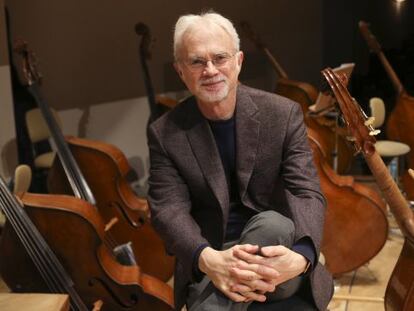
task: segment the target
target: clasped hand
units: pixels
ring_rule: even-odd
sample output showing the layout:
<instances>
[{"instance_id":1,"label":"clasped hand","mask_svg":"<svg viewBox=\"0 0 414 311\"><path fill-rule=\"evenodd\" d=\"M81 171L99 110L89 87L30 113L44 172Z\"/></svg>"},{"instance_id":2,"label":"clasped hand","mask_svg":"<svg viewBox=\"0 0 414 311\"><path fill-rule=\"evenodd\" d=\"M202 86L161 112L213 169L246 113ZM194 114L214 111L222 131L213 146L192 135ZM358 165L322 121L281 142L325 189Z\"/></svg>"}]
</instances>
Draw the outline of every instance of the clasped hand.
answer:
<instances>
[{"instance_id":1,"label":"clasped hand","mask_svg":"<svg viewBox=\"0 0 414 311\"><path fill-rule=\"evenodd\" d=\"M236 245L226 250L218 251L208 247L201 252L199 259L199 264L200 270L206 274L217 288L229 298L236 302L244 302L255 301L264 302L266 299L265 293L274 291L278 285L286 281L295 277L303 272L306 266L306 259L301 255L281 245L264 247L260 249L260 254L258 254L259 248L257 245L244 244L245 245Z\"/></svg>"}]
</instances>

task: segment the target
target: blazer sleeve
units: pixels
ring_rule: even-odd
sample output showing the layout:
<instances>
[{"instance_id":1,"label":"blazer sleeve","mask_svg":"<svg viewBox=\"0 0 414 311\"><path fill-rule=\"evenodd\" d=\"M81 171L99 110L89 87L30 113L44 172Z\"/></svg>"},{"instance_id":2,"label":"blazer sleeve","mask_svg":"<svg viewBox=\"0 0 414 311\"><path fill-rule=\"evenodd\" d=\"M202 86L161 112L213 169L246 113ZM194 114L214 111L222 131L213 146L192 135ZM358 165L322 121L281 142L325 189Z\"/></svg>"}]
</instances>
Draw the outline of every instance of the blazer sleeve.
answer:
<instances>
[{"instance_id":1,"label":"blazer sleeve","mask_svg":"<svg viewBox=\"0 0 414 311\"><path fill-rule=\"evenodd\" d=\"M194 280L193 267L193 256L198 248L202 245L209 245L208 241L202 236L200 228L191 215L191 205L189 189L164 147L160 135L155 127L151 126L148 131L148 141L150 156L150 166L149 189L148 199L151 211L151 220L152 224L165 243L167 252L177 257L189 279Z\"/></svg>"},{"instance_id":2,"label":"blazer sleeve","mask_svg":"<svg viewBox=\"0 0 414 311\"><path fill-rule=\"evenodd\" d=\"M313 154L309 144L306 128L303 118L303 113L299 105L293 105L289 115L283 149L282 172L286 199L296 228L295 238L296 242L304 237L310 237L314 247L318 259L323 232L326 203L325 199L320 188L319 177L316 170L313 159Z\"/></svg>"}]
</instances>

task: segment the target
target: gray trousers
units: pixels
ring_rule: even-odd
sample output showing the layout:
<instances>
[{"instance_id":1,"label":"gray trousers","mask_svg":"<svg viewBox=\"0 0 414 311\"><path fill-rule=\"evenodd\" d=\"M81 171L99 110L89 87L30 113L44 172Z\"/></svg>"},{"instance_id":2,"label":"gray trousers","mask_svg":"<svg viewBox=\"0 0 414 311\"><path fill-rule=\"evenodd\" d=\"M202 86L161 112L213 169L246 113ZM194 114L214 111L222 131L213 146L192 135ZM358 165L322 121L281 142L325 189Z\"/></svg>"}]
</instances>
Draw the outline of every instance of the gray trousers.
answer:
<instances>
[{"instance_id":1,"label":"gray trousers","mask_svg":"<svg viewBox=\"0 0 414 311\"><path fill-rule=\"evenodd\" d=\"M279 285L273 293L266 293L267 299L265 303L237 303L228 298L216 288L206 275L200 283L190 284L187 300L187 309L190 311L235 311L256 310L289 310L284 307L275 309L274 305L281 303L289 303L293 296L300 287L302 280L301 276L295 278ZM244 229L239 240L225 243L223 249L229 248L237 244L250 244L262 246L281 245L290 248L294 241L295 230L293 222L288 218L274 211L265 211L254 216L249 220ZM296 310L309 310L301 308Z\"/></svg>"}]
</instances>

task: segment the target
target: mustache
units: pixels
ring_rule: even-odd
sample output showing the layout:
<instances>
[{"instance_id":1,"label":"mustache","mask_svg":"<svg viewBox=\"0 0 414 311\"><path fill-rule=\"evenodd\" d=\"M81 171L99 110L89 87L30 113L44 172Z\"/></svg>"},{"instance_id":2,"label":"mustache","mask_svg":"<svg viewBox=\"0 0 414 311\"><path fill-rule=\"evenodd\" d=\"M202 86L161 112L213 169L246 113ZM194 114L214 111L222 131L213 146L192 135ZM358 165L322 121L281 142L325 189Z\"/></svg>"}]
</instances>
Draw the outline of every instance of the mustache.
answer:
<instances>
[{"instance_id":1,"label":"mustache","mask_svg":"<svg viewBox=\"0 0 414 311\"><path fill-rule=\"evenodd\" d=\"M226 81L226 78L223 76L219 76L217 77L207 78L200 81L201 84L208 84L215 83L223 81Z\"/></svg>"}]
</instances>

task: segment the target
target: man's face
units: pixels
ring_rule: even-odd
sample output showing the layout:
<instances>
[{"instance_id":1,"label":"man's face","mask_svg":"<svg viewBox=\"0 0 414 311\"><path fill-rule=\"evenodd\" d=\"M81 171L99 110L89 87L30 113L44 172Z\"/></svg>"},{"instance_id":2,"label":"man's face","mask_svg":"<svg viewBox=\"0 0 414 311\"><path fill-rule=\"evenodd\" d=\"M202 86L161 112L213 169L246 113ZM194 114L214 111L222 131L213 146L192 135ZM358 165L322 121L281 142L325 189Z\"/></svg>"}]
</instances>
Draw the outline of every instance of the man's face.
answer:
<instances>
[{"instance_id":1,"label":"man's face","mask_svg":"<svg viewBox=\"0 0 414 311\"><path fill-rule=\"evenodd\" d=\"M185 33L180 47L178 51L177 60L175 67L181 78L193 95L202 103L216 103L225 100L229 95L235 93L242 62L243 56L242 52L236 52L233 44L230 35L221 28L217 26L205 27L202 26L197 29L193 29Z\"/></svg>"}]
</instances>

